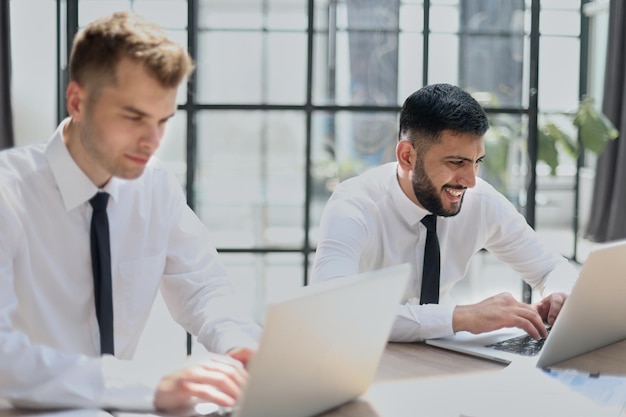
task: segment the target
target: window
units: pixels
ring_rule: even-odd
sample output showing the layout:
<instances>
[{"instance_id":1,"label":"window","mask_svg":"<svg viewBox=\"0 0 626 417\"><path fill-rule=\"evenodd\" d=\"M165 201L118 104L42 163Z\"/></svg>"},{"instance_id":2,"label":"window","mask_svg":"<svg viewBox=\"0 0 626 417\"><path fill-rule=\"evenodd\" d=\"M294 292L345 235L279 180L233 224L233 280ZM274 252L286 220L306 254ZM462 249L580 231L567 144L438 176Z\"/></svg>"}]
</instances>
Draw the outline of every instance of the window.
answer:
<instances>
[{"instance_id":1,"label":"window","mask_svg":"<svg viewBox=\"0 0 626 417\"><path fill-rule=\"evenodd\" d=\"M198 65L189 91L183 88L179 97L179 113L169 127L159 155L173 168L186 188L190 204L209 228L231 274L258 306L284 288L306 284L316 244L316 230L322 209L335 184L372 166L395 159L398 111L404 99L423 85L438 82L456 83L474 94L488 111L492 126L486 138L488 154L482 174L495 184L525 213L540 233L552 235L557 249L567 256L576 258L577 227L575 203L579 162L560 153L558 175L551 176L544 163L527 157L527 149L536 149L537 126L547 118L563 125L585 91L580 69L587 65L581 58L587 35L581 10L583 1L550 0L463 0L129 0L123 1L59 0L70 27L74 10L77 27L112 10L132 8L165 27L176 40L188 46Z\"/></svg>"}]
</instances>

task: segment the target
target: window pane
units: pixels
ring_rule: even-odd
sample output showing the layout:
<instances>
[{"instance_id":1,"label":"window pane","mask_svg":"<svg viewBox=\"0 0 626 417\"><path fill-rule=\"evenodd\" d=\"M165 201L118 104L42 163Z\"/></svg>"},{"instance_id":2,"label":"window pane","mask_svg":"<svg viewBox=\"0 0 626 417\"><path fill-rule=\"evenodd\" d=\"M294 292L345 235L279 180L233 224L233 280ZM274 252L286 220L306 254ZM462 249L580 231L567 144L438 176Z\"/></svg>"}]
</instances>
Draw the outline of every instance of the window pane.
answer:
<instances>
[{"instance_id":1,"label":"window pane","mask_svg":"<svg viewBox=\"0 0 626 417\"><path fill-rule=\"evenodd\" d=\"M348 29L354 31L397 31L398 27L399 0L346 0Z\"/></svg>"},{"instance_id":2,"label":"window pane","mask_svg":"<svg viewBox=\"0 0 626 417\"><path fill-rule=\"evenodd\" d=\"M94 20L119 10L131 10L131 0L112 0L108 1L94 0L81 0L78 9L79 17L78 15L79 22L79 26L83 27Z\"/></svg>"},{"instance_id":3,"label":"window pane","mask_svg":"<svg viewBox=\"0 0 626 417\"><path fill-rule=\"evenodd\" d=\"M542 10L540 18L540 33L543 35L563 35L578 36L580 33L580 13L576 10L572 11L552 10Z\"/></svg>"},{"instance_id":4,"label":"window pane","mask_svg":"<svg viewBox=\"0 0 626 417\"><path fill-rule=\"evenodd\" d=\"M458 5L461 0L431 0L430 2L432 6L458 6Z\"/></svg>"},{"instance_id":5,"label":"window pane","mask_svg":"<svg viewBox=\"0 0 626 417\"><path fill-rule=\"evenodd\" d=\"M462 3L460 45L460 86L471 92L480 92L482 96L489 96L489 100L484 100L484 105L491 107L520 107L522 99L524 36L524 0L510 0L506 2L494 1L467 1Z\"/></svg>"},{"instance_id":6,"label":"window pane","mask_svg":"<svg viewBox=\"0 0 626 417\"><path fill-rule=\"evenodd\" d=\"M266 64L267 92L265 102L272 104L304 104L306 100L307 51L307 42L306 33L269 33L267 36L268 52L265 60Z\"/></svg>"},{"instance_id":7,"label":"window pane","mask_svg":"<svg viewBox=\"0 0 626 417\"><path fill-rule=\"evenodd\" d=\"M372 113L358 112L342 112L332 113L320 112L313 115L312 138L312 196L311 219L312 228L316 228L319 223L319 218L322 209L335 186L339 182L361 173L371 167L395 160L395 147L397 140L397 114L385 112ZM315 245L315 236L312 232L311 240Z\"/></svg>"},{"instance_id":8,"label":"window pane","mask_svg":"<svg viewBox=\"0 0 626 417\"><path fill-rule=\"evenodd\" d=\"M316 38L316 57L321 58L323 62L315 64L316 80L321 87L316 87L314 102L318 103L335 103L345 105L354 104L361 105L395 105L397 101L398 45L398 33L397 0L379 1L349 1L345 4L347 29L342 29L339 8L335 32L331 26L328 33Z\"/></svg>"},{"instance_id":9,"label":"window pane","mask_svg":"<svg viewBox=\"0 0 626 417\"><path fill-rule=\"evenodd\" d=\"M541 5L542 9L551 9L549 8L557 9L561 9L578 10L580 6L580 1L564 0L541 0Z\"/></svg>"},{"instance_id":10,"label":"window pane","mask_svg":"<svg viewBox=\"0 0 626 417\"><path fill-rule=\"evenodd\" d=\"M219 112L201 112L198 117L198 138L197 168L195 182L196 210L201 218L214 233L216 245L222 247L253 248L269 246L291 248L303 245L303 221L305 188L304 135L305 119L303 114L294 112L223 111Z\"/></svg>"},{"instance_id":11,"label":"window pane","mask_svg":"<svg viewBox=\"0 0 626 417\"><path fill-rule=\"evenodd\" d=\"M458 33L459 29L459 11L458 6L436 6L432 5L430 12L430 30L434 32L443 33Z\"/></svg>"},{"instance_id":12,"label":"window pane","mask_svg":"<svg viewBox=\"0 0 626 417\"><path fill-rule=\"evenodd\" d=\"M318 58L314 61L315 81L315 88L313 97L315 104L336 104L345 105L350 104L351 98L349 47L348 42L348 35L344 32L339 32L335 38L324 35L316 37L315 48L315 57Z\"/></svg>"},{"instance_id":13,"label":"window pane","mask_svg":"<svg viewBox=\"0 0 626 417\"><path fill-rule=\"evenodd\" d=\"M308 24L308 20L307 13L308 9L307 4L307 0L269 0L267 16L266 19L268 28L273 29L293 29L306 31Z\"/></svg>"},{"instance_id":14,"label":"window pane","mask_svg":"<svg viewBox=\"0 0 626 417\"><path fill-rule=\"evenodd\" d=\"M399 59L398 82L398 104L402 104L407 97L422 86L423 72L423 35L416 33L401 33L399 39Z\"/></svg>"},{"instance_id":15,"label":"window pane","mask_svg":"<svg viewBox=\"0 0 626 417\"><path fill-rule=\"evenodd\" d=\"M436 35L432 34L430 38L429 63L429 75L428 84L439 83L443 82L458 85L459 79L459 40L457 35Z\"/></svg>"},{"instance_id":16,"label":"window pane","mask_svg":"<svg viewBox=\"0 0 626 417\"><path fill-rule=\"evenodd\" d=\"M197 62L197 100L202 103L257 103L263 100L262 68L263 46L263 35L259 33L213 32L201 32L198 39L199 47Z\"/></svg>"},{"instance_id":17,"label":"window pane","mask_svg":"<svg viewBox=\"0 0 626 417\"><path fill-rule=\"evenodd\" d=\"M579 99L578 85L579 81L579 40L572 38L556 38L544 37L540 40L539 73L539 87L538 106L543 111L570 111L576 107Z\"/></svg>"},{"instance_id":18,"label":"window pane","mask_svg":"<svg viewBox=\"0 0 626 417\"><path fill-rule=\"evenodd\" d=\"M400 4L399 22L399 26L402 31L423 31L423 6L420 4Z\"/></svg>"},{"instance_id":19,"label":"window pane","mask_svg":"<svg viewBox=\"0 0 626 417\"><path fill-rule=\"evenodd\" d=\"M335 74L336 96L336 104L389 105L395 105L397 101L398 45L398 33L349 32L337 34L337 53Z\"/></svg>"},{"instance_id":20,"label":"window pane","mask_svg":"<svg viewBox=\"0 0 626 417\"><path fill-rule=\"evenodd\" d=\"M133 9L149 20L153 21L168 29L173 29L186 30L188 21L187 17L188 9L186 0L133 0Z\"/></svg>"},{"instance_id":21,"label":"window pane","mask_svg":"<svg viewBox=\"0 0 626 417\"><path fill-rule=\"evenodd\" d=\"M331 81L335 79L333 73L335 66L334 57L330 58L331 53L329 50L329 37L326 35L316 35L314 40L313 63L313 76L312 95L314 104L326 104L335 102L335 97L334 92L336 89Z\"/></svg>"},{"instance_id":22,"label":"window pane","mask_svg":"<svg viewBox=\"0 0 626 417\"><path fill-rule=\"evenodd\" d=\"M11 72L11 92L3 90L2 94L10 95L13 126L13 137L15 147L41 142L49 138L57 125L57 105L58 101L56 85L57 68L55 66L57 55L56 35L57 31L56 22L49 17L56 14L56 3L45 0L34 2L13 1L10 5ZM33 28L36 28L37 36L33 36ZM38 13L32 12L35 6Z\"/></svg>"},{"instance_id":23,"label":"window pane","mask_svg":"<svg viewBox=\"0 0 626 417\"><path fill-rule=\"evenodd\" d=\"M468 0L461 3L461 11L462 27L464 31L469 31L474 33L489 34L496 36L506 36L510 34L522 35L524 31L524 25L525 9L524 0L509 0L505 1L495 0Z\"/></svg>"},{"instance_id":24,"label":"window pane","mask_svg":"<svg viewBox=\"0 0 626 417\"><path fill-rule=\"evenodd\" d=\"M313 142L313 155L314 165L320 169L325 163L331 165L327 168L323 169L319 172L331 173L336 179L343 180L360 173L366 169L395 159L395 148L397 137L397 114L386 112L345 112L332 113L321 112L314 114L312 134Z\"/></svg>"},{"instance_id":25,"label":"window pane","mask_svg":"<svg viewBox=\"0 0 626 417\"><path fill-rule=\"evenodd\" d=\"M462 37L460 75L460 86L464 89L471 92L478 92L489 97L489 100L484 102L485 107L521 107L523 88L523 73L524 69L522 59L524 40L522 35L508 37L476 36Z\"/></svg>"},{"instance_id":26,"label":"window pane","mask_svg":"<svg viewBox=\"0 0 626 417\"><path fill-rule=\"evenodd\" d=\"M225 29L259 29L263 27L263 19L262 0L199 0L199 9L198 21L200 28Z\"/></svg>"},{"instance_id":27,"label":"window pane","mask_svg":"<svg viewBox=\"0 0 626 417\"><path fill-rule=\"evenodd\" d=\"M307 46L306 33L254 32L202 32L199 37L199 46L197 70L198 101L202 103L258 103L281 104L304 104L306 97Z\"/></svg>"},{"instance_id":28,"label":"window pane","mask_svg":"<svg viewBox=\"0 0 626 417\"><path fill-rule=\"evenodd\" d=\"M98 0L81 0L79 8L79 26L83 27L90 22L100 17L122 10L133 10L145 17L145 18L158 24L167 29L185 29L187 26L187 0L110 0L106 1Z\"/></svg>"}]
</instances>

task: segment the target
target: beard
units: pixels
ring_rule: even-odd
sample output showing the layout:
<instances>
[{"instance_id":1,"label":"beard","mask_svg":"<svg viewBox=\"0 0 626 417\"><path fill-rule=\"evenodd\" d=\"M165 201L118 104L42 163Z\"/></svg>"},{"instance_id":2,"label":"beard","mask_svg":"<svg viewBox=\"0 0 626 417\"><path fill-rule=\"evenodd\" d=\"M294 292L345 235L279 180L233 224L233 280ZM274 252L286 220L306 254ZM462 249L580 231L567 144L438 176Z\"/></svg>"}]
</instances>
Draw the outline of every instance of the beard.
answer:
<instances>
[{"instance_id":1,"label":"beard","mask_svg":"<svg viewBox=\"0 0 626 417\"><path fill-rule=\"evenodd\" d=\"M426 210L438 216L449 217L457 215L461 208L464 196L462 196L460 201L456 203L449 209L444 208L442 200L441 194L445 188L463 190L466 188L461 186L446 185L442 186L441 190L437 190L424 168L423 160L418 158L413 169L414 174L411 180L414 193L417 199Z\"/></svg>"}]
</instances>

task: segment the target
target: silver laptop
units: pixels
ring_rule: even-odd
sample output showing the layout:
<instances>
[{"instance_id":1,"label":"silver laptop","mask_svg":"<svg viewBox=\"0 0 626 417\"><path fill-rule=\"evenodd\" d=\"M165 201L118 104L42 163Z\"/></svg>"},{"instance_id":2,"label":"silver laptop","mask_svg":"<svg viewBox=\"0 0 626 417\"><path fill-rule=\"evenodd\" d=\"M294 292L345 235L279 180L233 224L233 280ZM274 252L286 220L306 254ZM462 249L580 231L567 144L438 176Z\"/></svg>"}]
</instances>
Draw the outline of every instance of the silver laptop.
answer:
<instances>
[{"instance_id":1,"label":"silver laptop","mask_svg":"<svg viewBox=\"0 0 626 417\"><path fill-rule=\"evenodd\" d=\"M269 305L265 313L264 328L257 352L248 365L249 379L244 389L238 405L228 415L235 417L302 417L314 415L354 399L367 389L375 374L397 312L398 306L409 280L409 264L398 266L304 287L288 299Z\"/></svg>"},{"instance_id":2,"label":"silver laptop","mask_svg":"<svg viewBox=\"0 0 626 417\"><path fill-rule=\"evenodd\" d=\"M503 341L528 336L520 329L506 329L475 335L465 332L459 332L455 336L426 340L427 344L506 363L517 361L530 361L543 368L550 367L562 361L594 350L626 338L626 261L626 240L596 246L591 252L583 265L576 283L543 345L537 354L533 356L502 350Z\"/></svg>"}]
</instances>

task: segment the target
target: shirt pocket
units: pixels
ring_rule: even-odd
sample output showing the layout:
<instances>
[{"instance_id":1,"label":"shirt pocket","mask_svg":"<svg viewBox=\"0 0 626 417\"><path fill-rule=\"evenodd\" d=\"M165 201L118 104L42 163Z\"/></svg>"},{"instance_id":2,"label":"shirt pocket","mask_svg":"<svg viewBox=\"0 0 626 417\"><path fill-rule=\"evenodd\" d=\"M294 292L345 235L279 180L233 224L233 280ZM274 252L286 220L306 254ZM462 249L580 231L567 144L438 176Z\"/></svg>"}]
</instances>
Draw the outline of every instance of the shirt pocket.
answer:
<instances>
[{"instance_id":1,"label":"shirt pocket","mask_svg":"<svg viewBox=\"0 0 626 417\"><path fill-rule=\"evenodd\" d=\"M157 255L119 263L119 290L118 295L121 302L115 310L121 314L115 317L116 327L120 324L119 330L125 333L132 339L138 336L145 326L155 300L164 271L166 259L166 249Z\"/></svg>"}]
</instances>

